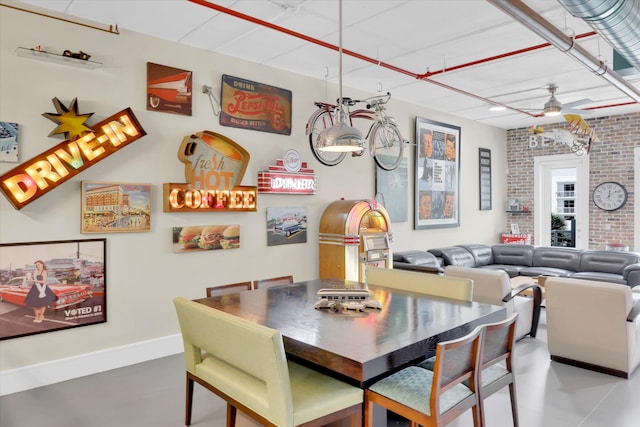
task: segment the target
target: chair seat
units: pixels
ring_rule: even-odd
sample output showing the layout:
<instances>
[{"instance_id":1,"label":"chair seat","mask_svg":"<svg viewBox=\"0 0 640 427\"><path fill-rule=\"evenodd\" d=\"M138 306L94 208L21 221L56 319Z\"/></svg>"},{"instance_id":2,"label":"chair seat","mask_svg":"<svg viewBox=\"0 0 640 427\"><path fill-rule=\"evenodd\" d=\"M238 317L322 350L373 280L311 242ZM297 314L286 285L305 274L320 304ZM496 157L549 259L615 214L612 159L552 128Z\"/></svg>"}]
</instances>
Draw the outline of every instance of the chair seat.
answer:
<instances>
[{"instance_id":1,"label":"chair seat","mask_svg":"<svg viewBox=\"0 0 640 427\"><path fill-rule=\"evenodd\" d=\"M293 362L288 361L294 410L294 424L298 425L321 418L327 414L356 405L361 404L363 400L363 390Z\"/></svg>"},{"instance_id":2,"label":"chair seat","mask_svg":"<svg viewBox=\"0 0 640 427\"><path fill-rule=\"evenodd\" d=\"M488 367L480 372L480 376L481 386L485 387L500 379L509 374L509 371L504 367L500 365L496 364ZM419 367L433 372L435 357L431 357L417 365ZM468 387L468 380L463 382Z\"/></svg>"},{"instance_id":3,"label":"chair seat","mask_svg":"<svg viewBox=\"0 0 640 427\"><path fill-rule=\"evenodd\" d=\"M369 387L370 390L400 403L417 411L430 415L429 396L424 392L432 389L433 375L432 371L415 366L412 366L401 370L377 382ZM469 388L461 384L459 384L442 394L440 401L440 412L444 413L455 405L473 394Z\"/></svg>"}]
</instances>

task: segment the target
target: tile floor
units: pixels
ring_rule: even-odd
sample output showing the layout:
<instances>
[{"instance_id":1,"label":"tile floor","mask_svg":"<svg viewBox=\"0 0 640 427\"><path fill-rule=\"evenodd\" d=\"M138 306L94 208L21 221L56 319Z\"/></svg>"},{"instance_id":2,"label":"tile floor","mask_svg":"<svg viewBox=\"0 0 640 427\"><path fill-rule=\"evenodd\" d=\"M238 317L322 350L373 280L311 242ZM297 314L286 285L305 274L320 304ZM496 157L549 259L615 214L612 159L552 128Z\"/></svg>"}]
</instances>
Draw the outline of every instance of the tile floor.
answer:
<instances>
[{"instance_id":1,"label":"tile floor","mask_svg":"<svg viewBox=\"0 0 640 427\"><path fill-rule=\"evenodd\" d=\"M184 366L181 354L57 384L0 397L0 427L74 427L179 427L184 425ZM640 427L640 372L636 372L630 381L550 361L546 345L546 330L544 315L537 339L525 338L516 344L516 372L520 422L520 427ZM225 404L211 393L196 385L192 426L225 427ZM506 388L486 400L487 426L493 427L512 426L508 393ZM472 426L470 411L449 425L453 427ZM390 415L388 426L405 426L404 421ZM249 420L241 418L237 427L253 427Z\"/></svg>"}]
</instances>

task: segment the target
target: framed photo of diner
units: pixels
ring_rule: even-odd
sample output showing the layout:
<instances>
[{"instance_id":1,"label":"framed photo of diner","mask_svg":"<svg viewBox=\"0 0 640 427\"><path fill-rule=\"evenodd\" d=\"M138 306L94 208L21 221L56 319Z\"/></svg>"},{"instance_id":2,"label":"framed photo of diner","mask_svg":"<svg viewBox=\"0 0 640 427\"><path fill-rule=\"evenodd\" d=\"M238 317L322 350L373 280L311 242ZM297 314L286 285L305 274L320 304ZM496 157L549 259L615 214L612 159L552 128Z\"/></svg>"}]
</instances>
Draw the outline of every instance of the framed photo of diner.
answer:
<instances>
[{"instance_id":1,"label":"framed photo of diner","mask_svg":"<svg viewBox=\"0 0 640 427\"><path fill-rule=\"evenodd\" d=\"M423 118L416 117L416 138L414 204L414 229L422 229L452 227L459 227L460 223L459 211L460 199L460 162L461 128L451 125Z\"/></svg>"},{"instance_id":2,"label":"framed photo of diner","mask_svg":"<svg viewBox=\"0 0 640 427\"><path fill-rule=\"evenodd\" d=\"M107 288L106 271L106 238L94 239L14 243L0 243L0 293L2 308L0 312L0 340L8 339L107 322L106 293Z\"/></svg>"}]
</instances>

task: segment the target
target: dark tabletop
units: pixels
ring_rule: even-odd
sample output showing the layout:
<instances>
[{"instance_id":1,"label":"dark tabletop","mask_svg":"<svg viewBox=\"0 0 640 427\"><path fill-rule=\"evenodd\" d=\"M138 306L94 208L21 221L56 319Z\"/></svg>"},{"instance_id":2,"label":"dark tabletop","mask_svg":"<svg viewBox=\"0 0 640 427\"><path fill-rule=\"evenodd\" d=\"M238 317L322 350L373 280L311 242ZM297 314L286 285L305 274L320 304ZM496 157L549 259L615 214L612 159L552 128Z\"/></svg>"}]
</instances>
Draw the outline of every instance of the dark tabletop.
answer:
<instances>
[{"instance_id":1,"label":"dark tabletop","mask_svg":"<svg viewBox=\"0 0 640 427\"><path fill-rule=\"evenodd\" d=\"M382 303L382 310L368 309L362 312L351 311L334 313L327 310L313 309L318 289L349 286L363 286L356 282L334 279L318 279L276 287L260 289L195 300L206 305L253 321L281 331L286 351L290 358L360 386L367 386L382 376L433 353L437 342L458 338L473 330L477 325L504 320L507 311L502 307L472 302L467 302L386 288L370 286L371 298Z\"/></svg>"}]
</instances>

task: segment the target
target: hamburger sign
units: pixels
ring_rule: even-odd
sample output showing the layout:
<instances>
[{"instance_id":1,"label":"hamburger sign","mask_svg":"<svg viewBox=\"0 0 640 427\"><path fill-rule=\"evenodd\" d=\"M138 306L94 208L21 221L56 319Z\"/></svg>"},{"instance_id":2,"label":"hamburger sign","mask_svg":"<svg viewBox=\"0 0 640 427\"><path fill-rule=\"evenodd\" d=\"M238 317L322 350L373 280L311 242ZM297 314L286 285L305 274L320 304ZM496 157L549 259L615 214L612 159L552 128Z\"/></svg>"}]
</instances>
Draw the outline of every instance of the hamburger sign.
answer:
<instances>
[{"instance_id":1,"label":"hamburger sign","mask_svg":"<svg viewBox=\"0 0 640 427\"><path fill-rule=\"evenodd\" d=\"M203 250L231 249L240 247L240 228L238 224L232 225L187 226L181 227L174 227L173 232L174 236L173 247L173 252L187 252Z\"/></svg>"},{"instance_id":2,"label":"hamburger sign","mask_svg":"<svg viewBox=\"0 0 640 427\"><path fill-rule=\"evenodd\" d=\"M165 212L239 211L257 211L256 201L257 187L245 186L240 185L250 158L249 154L244 148L225 136L206 130L198 133L186 136L183 140L178 151L178 158L184 165L186 183L165 183L163 187L163 206Z\"/></svg>"}]
</instances>

